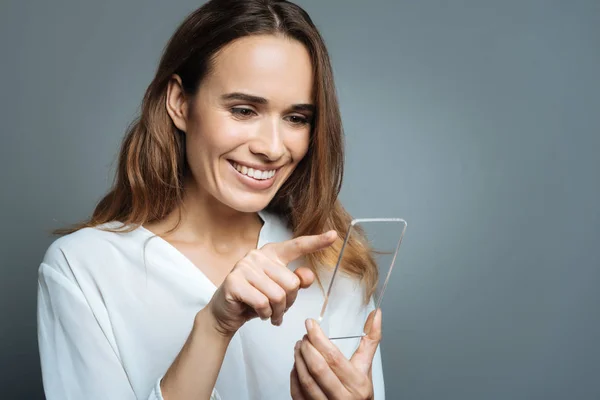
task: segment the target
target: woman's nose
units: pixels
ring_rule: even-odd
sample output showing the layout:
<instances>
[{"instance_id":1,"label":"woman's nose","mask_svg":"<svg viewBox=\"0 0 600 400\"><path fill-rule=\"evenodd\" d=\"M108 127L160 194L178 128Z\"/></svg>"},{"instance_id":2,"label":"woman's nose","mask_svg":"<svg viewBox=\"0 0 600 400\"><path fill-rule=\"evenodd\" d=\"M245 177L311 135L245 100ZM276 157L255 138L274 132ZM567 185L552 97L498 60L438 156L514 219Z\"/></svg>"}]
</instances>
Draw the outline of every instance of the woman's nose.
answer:
<instances>
[{"instance_id":1,"label":"woman's nose","mask_svg":"<svg viewBox=\"0 0 600 400\"><path fill-rule=\"evenodd\" d=\"M260 155L271 161L275 161L281 158L285 153L285 147L283 141L281 129L279 121L269 121L269 123L264 124L250 145L250 151L255 154Z\"/></svg>"}]
</instances>

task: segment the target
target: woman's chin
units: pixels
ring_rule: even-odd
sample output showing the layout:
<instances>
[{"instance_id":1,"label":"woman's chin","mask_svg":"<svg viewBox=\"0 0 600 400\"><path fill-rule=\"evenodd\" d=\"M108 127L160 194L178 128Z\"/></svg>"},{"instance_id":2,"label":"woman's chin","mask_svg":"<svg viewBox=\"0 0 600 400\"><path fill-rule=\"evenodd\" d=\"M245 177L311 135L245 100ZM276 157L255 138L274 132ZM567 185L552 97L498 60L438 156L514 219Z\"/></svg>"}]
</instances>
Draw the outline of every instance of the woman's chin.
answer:
<instances>
[{"instance_id":1,"label":"woman's chin","mask_svg":"<svg viewBox=\"0 0 600 400\"><path fill-rule=\"evenodd\" d=\"M235 200L234 198L225 199L224 204L237 211L247 213L251 213L258 212L266 208L272 199L272 196L260 195L255 194L254 195L250 195L236 196Z\"/></svg>"}]
</instances>

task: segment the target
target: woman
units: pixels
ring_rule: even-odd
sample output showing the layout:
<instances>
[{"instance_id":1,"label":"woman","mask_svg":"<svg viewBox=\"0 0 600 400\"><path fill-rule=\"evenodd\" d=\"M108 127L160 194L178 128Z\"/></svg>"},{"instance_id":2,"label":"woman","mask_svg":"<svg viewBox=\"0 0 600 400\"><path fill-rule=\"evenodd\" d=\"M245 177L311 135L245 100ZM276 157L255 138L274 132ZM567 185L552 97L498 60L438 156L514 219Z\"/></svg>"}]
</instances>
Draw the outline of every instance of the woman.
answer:
<instances>
[{"instance_id":1,"label":"woman","mask_svg":"<svg viewBox=\"0 0 600 400\"><path fill-rule=\"evenodd\" d=\"M326 266L334 263L350 218L338 201L343 166L342 129L329 58L322 39L306 13L292 2L268 0L212 0L190 15L167 44L156 75L144 96L140 118L131 126L123 143L115 185L99 203L90 220L65 231L49 248L39 269L38 331L44 386L48 399L235 399L384 399L383 382L378 345L381 334L381 315L369 303L378 274L370 252L361 236L351 239L343 265L346 275L335 285L340 294L329 303L327 323L316 324L330 271ZM325 335L364 328L367 335L358 342L347 341L332 342Z\"/></svg>"}]
</instances>

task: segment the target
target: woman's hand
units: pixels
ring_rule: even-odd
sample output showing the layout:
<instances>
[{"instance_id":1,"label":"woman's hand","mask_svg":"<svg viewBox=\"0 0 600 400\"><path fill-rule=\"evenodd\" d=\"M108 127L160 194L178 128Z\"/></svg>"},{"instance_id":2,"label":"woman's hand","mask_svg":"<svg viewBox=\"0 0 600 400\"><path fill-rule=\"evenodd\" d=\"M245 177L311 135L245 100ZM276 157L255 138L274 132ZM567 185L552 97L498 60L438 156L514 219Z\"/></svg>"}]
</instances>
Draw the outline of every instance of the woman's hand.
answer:
<instances>
[{"instance_id":1,"label":"woman's hand","mask_svg":"<svg viewBox=\"0 0 600 400\"><path fill-rule=\"evenodd\" d=\"M362 400L373 399L373 386L371 372L372 362L381 338L381 310L374 310L369 316L366 322L364 331L367 335L362 338L358 348L350 360L346 359L337 347L328 339L315 320L307 320L307 335L295 345L295 363L291 375L291 395L294 400L309 400L358 399Z\"/></svg>"},{"instance_id":2,"label":"woman's hand","mask_svg":"<svg viewBox=\"0 0 600 400\"><path fill-rule=\"evenodd\" d=\"M258 316L264 320L270 319L275 326L282 323L283 315L295 301L298 290L310 286L314 280L314 274L309 268L302 267L293 272L287 268L287 264L300 257L325 248L331 245L338 237L336 231L330 231L319 235L305 236L278 243L270 243L257 250L252 250L236 264L212 298L207 308L213 316L217 330L223 335L231 336L247 321Z\"/></svg>"}]
</instances>

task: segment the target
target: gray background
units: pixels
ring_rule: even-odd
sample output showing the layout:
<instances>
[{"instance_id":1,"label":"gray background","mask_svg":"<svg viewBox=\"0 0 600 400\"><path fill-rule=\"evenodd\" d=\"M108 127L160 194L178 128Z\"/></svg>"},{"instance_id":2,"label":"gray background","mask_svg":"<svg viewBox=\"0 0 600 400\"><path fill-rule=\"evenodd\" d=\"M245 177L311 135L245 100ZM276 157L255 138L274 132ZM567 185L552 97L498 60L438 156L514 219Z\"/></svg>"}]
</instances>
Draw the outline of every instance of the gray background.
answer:
<instances>
[{"instance_id":1,"label":"gray background","mask_svg":"<svg viewBox=\"0 0 600 400\"><path fill-rule=\"evenodd\" d=\"M348 140L347 172L342 198L355 216L402 216L410 222L384 311L383 357L388 399L600 399L600 248L600 76L600 1L434 1L301 0L324 34L333 59ZM2 1L0 11L1 214L0 267L0 386L3 398L34 399L42 397L35 330L36 274L41 257L51 240L50 229L85 218L111 182L114 162L125 127L134 116L146 85L150 82L163 45L183 17L199 5L199 1Z\"/></svg>"}]
</instances>

